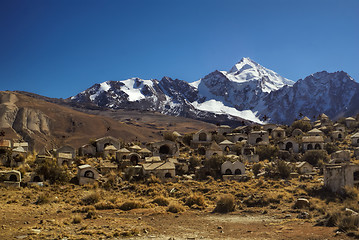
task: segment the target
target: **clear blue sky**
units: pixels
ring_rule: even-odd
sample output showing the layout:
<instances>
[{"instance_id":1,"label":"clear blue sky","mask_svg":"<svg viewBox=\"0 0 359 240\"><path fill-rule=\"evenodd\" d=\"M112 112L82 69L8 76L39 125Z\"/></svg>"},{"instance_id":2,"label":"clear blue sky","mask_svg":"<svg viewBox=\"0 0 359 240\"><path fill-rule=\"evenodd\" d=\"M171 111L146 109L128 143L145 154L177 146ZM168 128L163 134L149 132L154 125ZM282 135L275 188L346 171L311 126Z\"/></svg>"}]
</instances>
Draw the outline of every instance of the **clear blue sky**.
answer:
<instances>
[{"instance_id":1,"label":"clear blue sky","mask_svg":"<svg viewBox=\"0 0 359 240\"><path fill-rule=\"evenodd\" d=\"M167 76L192 82L215 70L228 70L243 57L249 57L264 66L277 72L281 75L295 81L313 73L324 70L331 72L342 70L348 72L355 80L359 82L359 1L355 0L255 0L163 0L115 0L0 0L0 90L24 90L51 97L66 98L76 94L95 84L108 80L122 80L132 77L139 77L145 79L161 78Z\"/></svg>"}]
</instances>

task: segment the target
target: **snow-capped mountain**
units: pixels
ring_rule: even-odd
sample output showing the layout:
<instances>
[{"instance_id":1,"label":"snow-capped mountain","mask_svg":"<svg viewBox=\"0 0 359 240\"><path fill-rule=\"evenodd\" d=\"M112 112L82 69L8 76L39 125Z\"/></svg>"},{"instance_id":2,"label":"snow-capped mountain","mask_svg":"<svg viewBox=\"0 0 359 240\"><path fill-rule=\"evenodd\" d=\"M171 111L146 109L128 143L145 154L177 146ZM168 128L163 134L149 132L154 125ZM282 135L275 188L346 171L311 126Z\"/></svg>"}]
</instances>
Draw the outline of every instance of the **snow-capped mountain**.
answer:
<instances>
[{"instance_id":1,"label":"snow-capped mountain","mask_svg":"<svg viewBox=\"0 0 359 240\"><path fill-rule=\"evenodd\" d=\"M164 114L194 118L215 122L222 118L237 121L246 120L261 123L265 115L272 122L289 123L301 114L311 117L323 112L332 118L349 113L356 113L358 109L355 104L355 99L359 99L359 85L347 74L343 72L330 73L322 72L311 75L303 80L299 80L295 83L264 67L248 58L244 58L227 71L215 71L195 82L190 83L181 80L164 77L160 81L155 79L149 80L134 78L121 81L108 81L95 85L73 97L69 100L74 102L87 103L92 103L102 107L117 109L131 109L157 111Z\"/></svg>"},{"instance_id":2,"label":"snow-capped mountain","mask_svg":"<svg viewBox=\"0 0 359 240\"><path fill-rule=\"evenodd\" d=\"M271 93L264 98L264 106L260 109L256 109L270 117L272 121L288 123L299 117L300 113L311 118L321 113L324 113L332 118L337 118L342 116L356 114L359 107L356 100L359 95L359 84L345 72L341 71L333 73L323 71L311 75L303 79L298 80L293 86L286 86L278 90Z\"/></svg>"},{"instance_id":3,"label":"snow-capped mountain","mask_svg":"<svg viewBox=\"0 0 359 240\"><path fill-rule=\"evenodd\" d=\"M209 74L200 80L196 82L195 86L197 86L202 102L197 103L202 105L206 101L211 101L215 100L221 102L225 105L236 109L240 111L247 110L252 110L264 96L271 92L279 89L286 85L293 85L295 82L282 77L278 74L270 70L263 67L249 58L242 58L242 60L233 66L230 71L215 71Z\"/></svg>"}]
</instances>

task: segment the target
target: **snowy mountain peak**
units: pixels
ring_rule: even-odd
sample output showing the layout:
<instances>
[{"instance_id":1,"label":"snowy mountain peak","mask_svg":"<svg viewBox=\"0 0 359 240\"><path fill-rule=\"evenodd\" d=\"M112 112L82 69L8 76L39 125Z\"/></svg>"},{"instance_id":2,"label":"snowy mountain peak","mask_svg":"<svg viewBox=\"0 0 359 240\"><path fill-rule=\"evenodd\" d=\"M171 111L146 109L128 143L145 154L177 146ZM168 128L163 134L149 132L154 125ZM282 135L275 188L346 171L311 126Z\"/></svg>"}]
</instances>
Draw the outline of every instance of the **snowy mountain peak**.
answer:
<instances>
[{"instance_id":1,"label":"snowy mountain peak","mask_svg":"<svg viewBox=\"0 0 359 240\"><path fill-rule=\"evenodd\" d=\"M247 57L243 57L239 62L234 65L228 73L234 73L243 70L251 68L255 68L256 66L260 66L260 65L251 59Z\"/></svg>"},{"instance_id":2,"label":"snowy mountain peak","mask_svg":"<svg viewBox=\"0 0 359 240\"><path fill-rule=\"evenodd\" d=\"M258 81L261 88L263 92L267 92L268 93L279 89L286 85L292 86L294 82L285 78L284 78L277 73L262 66L249 58L242 58L238 63L233 66L229 72L224 72L229 80L240 83L252 81Z\"/></svg>"}]
</instances>

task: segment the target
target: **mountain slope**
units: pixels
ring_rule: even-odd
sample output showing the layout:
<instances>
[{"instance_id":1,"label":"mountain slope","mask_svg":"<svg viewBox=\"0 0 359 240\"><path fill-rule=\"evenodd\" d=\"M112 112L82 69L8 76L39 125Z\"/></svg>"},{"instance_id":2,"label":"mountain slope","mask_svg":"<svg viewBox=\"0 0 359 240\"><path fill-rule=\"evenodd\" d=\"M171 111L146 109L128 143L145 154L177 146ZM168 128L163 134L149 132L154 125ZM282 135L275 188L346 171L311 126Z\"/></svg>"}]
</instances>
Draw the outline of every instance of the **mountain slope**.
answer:
<instances>
[{"instance_id":1,"label":"mountain slope","mask_svg":"<svg viewBox=\"0 0 359 240\"><path fill-rule=\"evenodd\" d=\"M358 84L345 72L328 73L324 71L310 75L304 79L299 80L295 83L264 67L248 58L243 58L228 71L220 71L216 70L195 82L189 83L181 80L165 77L161 80L145 80L134 78L121 81L109 81L95 85L70 99L73 104L77 102L115 109L131 109L155 111L168 115L179 116L203 120L214 123L226 123L234 126L245 120L253 122L262 123L262 117L267 116L271 122L289 123L296 119L301 114L311 117L325 112L331 119L355 114L359 112L359 107L356 103L359 98Z\"/></svg>"},{"instance_id":2,"label":"mountain slope","mask_svg":"<svg viewBox=\"0 0 359 240\"><path fill-rule=\"evenodd\" d=\"M222 118L233 119L237 121L248 120L256 122L261 122L254 112L251 111L258 103L267 94L293 82L262 66L248 58L244 58L228 72L224 71L214 71L198 81L193 83L188 83L181 80L164 77L161 81L155 80L143 80L138 78L134 78L121 81L108 81L100 84L96 84L83 92L71 98L72 102L93 103L99 106L117 109L133 109L157 111L164 114L178 116L182 116L215 122Z\"/></svg>"},{"instance_id":3,"label":"mountain slope","mask_svg":"<svg viewBox=\"0 0 359 240\"><path fill-rule=\"evenodd\" d=\"M4 139L22 139L30 143L30 146L36 150L40 150L45 146L49 149L69 144L75 147L79 147L87 143L91 140L105 136L112 136L123 139L125 141L154 141L162 139L161 134L165 131L178 131L183 133L194 132L200 129L212 129L214 125L189 119L173 117L159 114L134 111L118 111L94 110L82 109L82 112L67 106L65 101L57 99L49 99L45 97L29 93L12 92L8 91L0 92L0 127L5 133Z\"/></svg>"},{"instance_id":4,"label":"mountain slope","mask_svg":"<svg viewBox=\"0 0 359 240\"><path fill-rule=\"evenodd\" d=\"M335 119L339 117L352 115L358 113L359 106L355 100L357 98L359 91L359 84L346 73L342 71L333 73L323 71L311 75L303 79L298 80L293 86L286 86L276 91L272 92L264 98L264 106L257 110L270 117L272 122L278 122L289 123L298 118L300 113L311 118L321 113L327 114L330 118Z\"/></svg>"},{"instance_id":5,"label":"mountain slope","mask_svg":"<svg viewBox=\"0 0 359 240\"><path fill-rule=\"evenodd\" d=\"M229 72L223 71L215 71L209 74L196 83L200 98L202 102L213 99L221 102L228 107L232 107L239 111L248 110L252 110L260 101L263 98L269 93L279 89L286 85L293 85L293 81L284 78L272 71L263 67L249 58L242 58L241 61L234 65Z\"/></svg>"}]
</instances>

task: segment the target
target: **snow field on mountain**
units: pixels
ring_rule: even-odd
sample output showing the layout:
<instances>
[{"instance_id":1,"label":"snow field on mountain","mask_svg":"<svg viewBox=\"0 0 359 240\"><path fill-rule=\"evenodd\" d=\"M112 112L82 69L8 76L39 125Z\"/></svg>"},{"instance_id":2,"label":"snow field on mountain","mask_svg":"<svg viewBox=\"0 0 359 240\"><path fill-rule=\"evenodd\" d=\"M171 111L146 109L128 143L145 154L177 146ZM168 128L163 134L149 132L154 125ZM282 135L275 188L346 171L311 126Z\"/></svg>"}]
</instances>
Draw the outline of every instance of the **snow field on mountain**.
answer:
<instances>
[{"instance_id":1,"label":"snow field on mountain","mask_svg":"<svg viewBox=\"0 0 359 240\"><path fill-rule=\"evenodd\" d=\"M225 106L222 102L212 99L203 103L199 103L196 101L191 104L198 110L206 111L218 114L228 114L234 116L243 118L254 122L261 123L262 123L262 121L258 119L254 113L250 110L239 111L236 109L231 107Z\"/></svg>"}]
</instances>

